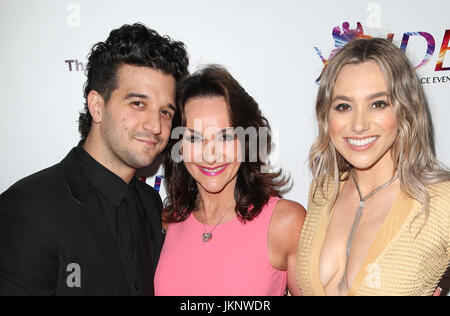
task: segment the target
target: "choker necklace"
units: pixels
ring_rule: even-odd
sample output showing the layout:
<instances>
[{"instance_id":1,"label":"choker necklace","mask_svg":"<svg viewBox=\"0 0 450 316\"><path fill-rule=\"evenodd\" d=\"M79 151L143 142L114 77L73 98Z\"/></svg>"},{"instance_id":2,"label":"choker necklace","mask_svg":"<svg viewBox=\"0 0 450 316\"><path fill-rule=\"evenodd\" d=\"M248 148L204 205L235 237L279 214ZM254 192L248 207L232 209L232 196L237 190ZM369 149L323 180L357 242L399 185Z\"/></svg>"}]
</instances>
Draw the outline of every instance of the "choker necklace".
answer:
<instances>
[{"instance_id":1,"label":"choker necklace","mask_svg":"<svg viewBox=\"0 0 450 316\"><path fill-rule=\"evenodd\" d=\"M355 176L353 171L351 171L351 174L360 198L360 202L353 222L347 242L346 249L346 262L345 267L344 274L338 285L339 294L342 295L344 292L349 290L347 279L347 274L349 259L353 238L356 231L358 227L363 214L363 210L368 199L376 193L391 184L399 177L397 173L391 180L380 186L368 194L364 197L363 197Z\"/></svg>"},{"instance_id":2,"label":"choker necklace","mask_svg":"<svg viewBox=\"0 0 450 316\"><path fill-rule=\"evenodd\" d=\"M204 243L208 243L212 238L213 237L212 232L214 231L224 218L227 213L226 211L223 216L220 219L209 233L207 231L206 226L203 222L204 232L202 235L202 240ZM228 210L230 207L226 209ZM234 203L233 205L235 205Z\"/></svg>"}]
</instances>

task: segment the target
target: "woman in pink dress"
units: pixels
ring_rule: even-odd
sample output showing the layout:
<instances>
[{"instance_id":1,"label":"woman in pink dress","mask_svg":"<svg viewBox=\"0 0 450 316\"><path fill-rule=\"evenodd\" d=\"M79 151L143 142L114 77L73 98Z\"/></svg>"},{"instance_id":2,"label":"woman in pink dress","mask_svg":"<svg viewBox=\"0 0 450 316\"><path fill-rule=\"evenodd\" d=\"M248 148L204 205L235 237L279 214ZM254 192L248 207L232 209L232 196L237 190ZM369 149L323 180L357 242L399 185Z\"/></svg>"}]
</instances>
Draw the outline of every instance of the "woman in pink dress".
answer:
<instances>
[{"instance_id":1,"label":"woman in pink dress","mask_svg":"<svg viewBox=\"0 0 450 316\"><path fill-rule=\"evenodd\" d=\"M174 118L174 131L164 160L165 180L168 196L163 217L166 230L166 237L155 277L155 295L207 296L270 296L285 295L287 288L292 295L301 295L295 277L296 252L306 210L298 203L280 198L281 191L288 181L282 176L282 172L272 172L266 162L271 149L270 126L253 99L225 69L219 66L208 66L193 75L182 83L178 98L180 116Z\"/></svg>"}]
</instances>

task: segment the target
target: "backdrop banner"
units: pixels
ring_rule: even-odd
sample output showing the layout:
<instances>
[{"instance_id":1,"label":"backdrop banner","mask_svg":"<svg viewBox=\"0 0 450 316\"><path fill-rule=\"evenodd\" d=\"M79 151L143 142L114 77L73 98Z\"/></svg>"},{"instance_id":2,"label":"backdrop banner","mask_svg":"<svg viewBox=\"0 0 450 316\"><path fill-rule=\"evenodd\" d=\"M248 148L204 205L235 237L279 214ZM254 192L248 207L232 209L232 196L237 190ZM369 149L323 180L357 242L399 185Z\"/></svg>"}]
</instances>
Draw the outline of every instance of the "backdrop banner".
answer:
<instances>
[{"instance_id":1,"label":"backdrop banner","mask_svg":"<svg viewBox=\"0 0 450 316\"><path fill-rule=\"evenodd\" d=\"M167 0L163 1L145 0L110 1L104 0L38 0L1 0L0 7L1 56L0 61L1 120L0 193L21 178L59 162L79 140L77 120L84 103L83 94L87 56L92 45L106 39L111 30L125 24L141 22L162 34L184 42L190 54L190 72L194 71L203 65L211 63L224 65L258 103L273 128L274 151L270 162L291 176L293 187L285 197L299 202L306 206L308 189L311 178L307 165L308 151L316 135L314 109L318 77L326 62L346 43L356 37L385 37L405 51L416 69L419 79L425 90L433 120L437 157L450 166L449 125L450 111L450 24L449 19L450 1L438 0L381 0L377 1L353 0L336 1L260 0L227 1L217 0ZM140 172L149 184L160 189L163 199L165 195L162 170L155 165Z\"/></svg>"}]
</instances>

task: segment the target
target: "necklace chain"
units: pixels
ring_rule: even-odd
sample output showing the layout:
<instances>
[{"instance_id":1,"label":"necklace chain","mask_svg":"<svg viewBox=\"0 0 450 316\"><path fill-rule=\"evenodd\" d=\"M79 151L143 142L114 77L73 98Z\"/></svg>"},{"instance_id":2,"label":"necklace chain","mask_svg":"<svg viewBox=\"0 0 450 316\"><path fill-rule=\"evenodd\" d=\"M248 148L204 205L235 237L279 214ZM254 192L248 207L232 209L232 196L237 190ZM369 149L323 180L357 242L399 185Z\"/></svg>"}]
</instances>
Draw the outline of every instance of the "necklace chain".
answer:
<instances>
[{"instance_id":1,"label":"necklace chain","mask_svg":"<svg viewBox=\"0 0 450 316\"><path fill-rule=\"evenodd\" d=\"M348 266L351 249L353 238L361 220L363 214L363 210L368 199L379 191L393 183L399 176L395 174L392 179L375 189L368 194L364 197L363 197L359 186L353 171L351 171L352 178L354 182L359 195L360 201L353 223L350 232L347 242L346 249L346 260L344 274L338 285L338 289L340 294L344 293L344 292L349 290L347 278Z\"/></svg>"},{"instance_id":2,"label":"necklace chain","mask_svg":"<svg viewBox=\"0 0 450 316\"><path fill-rule=\"evenodd\" d=\"M235 204L233 203L234 204L227 208L223 215L220 219L215 225L210 232L207 231L206 226L202 221L202 224L204 228L204 232L202 235L202 240L204 243L208 243L212 238L213 237L212 233L222 221L227 213L227 211Z\"/></svg>"},{"instance_id":3,"label":"necklace chain","mask_svg":"<svg viewBox=\"0 0 450 316\"><path fill-rule=\"evenodd\" d=\"M353 172L351 174L360 198L360 202L364 202L365 203L368 199L379 191L393 183L398 177L398 175L396 175L390 180L384 184L375 189L368 194L364 197L363 197L359 186L355 176Z\"/></svg>"}]
</instances>

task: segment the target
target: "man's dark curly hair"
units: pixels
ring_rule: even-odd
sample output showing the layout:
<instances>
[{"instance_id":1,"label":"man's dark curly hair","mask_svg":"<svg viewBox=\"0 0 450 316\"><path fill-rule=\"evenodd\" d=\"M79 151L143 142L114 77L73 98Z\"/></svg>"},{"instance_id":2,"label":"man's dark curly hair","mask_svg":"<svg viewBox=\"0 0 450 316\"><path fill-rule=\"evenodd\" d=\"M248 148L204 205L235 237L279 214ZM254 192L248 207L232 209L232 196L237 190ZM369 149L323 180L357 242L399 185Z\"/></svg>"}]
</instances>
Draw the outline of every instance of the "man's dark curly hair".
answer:
<instances>
[{"instance_id":1,"label":"man's dark curly hair","mask_svg":"<svg viewBox=\"0 0 450 316\"><path fill-rule=\"evenodd\" d=\"M80 113L79 120L79 130L81 137L81 141L84 142L89 133L92 122L92 117L89 111L87 99L89 92L93 90L97 91L104 99L107 103L112 93L117 87L117 74L120 66L126 64L130 65L148 67L161 71L174 77L177 83L188 75L188 67L189 61L184 43L178 41L174 41L167 36L161 36L155 31L142 24L137 23L132 25L124 25L118 29L113 30L105 42L99 42L93 46L89 55L86 71L87 80L84 86L84 95L85 101L84 110Z\"/></svg>"}]
</instances>

